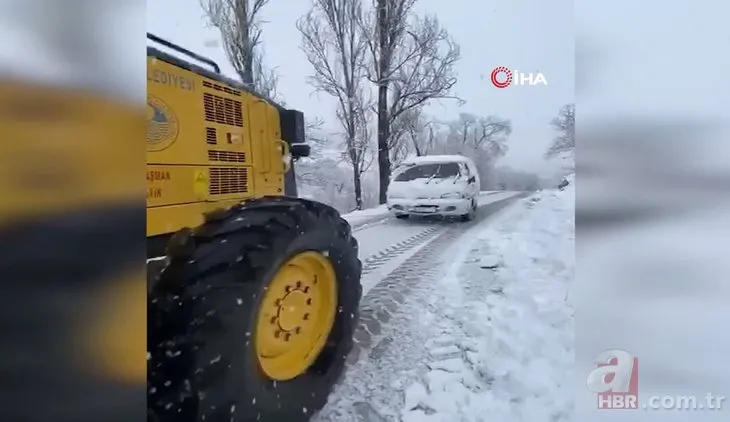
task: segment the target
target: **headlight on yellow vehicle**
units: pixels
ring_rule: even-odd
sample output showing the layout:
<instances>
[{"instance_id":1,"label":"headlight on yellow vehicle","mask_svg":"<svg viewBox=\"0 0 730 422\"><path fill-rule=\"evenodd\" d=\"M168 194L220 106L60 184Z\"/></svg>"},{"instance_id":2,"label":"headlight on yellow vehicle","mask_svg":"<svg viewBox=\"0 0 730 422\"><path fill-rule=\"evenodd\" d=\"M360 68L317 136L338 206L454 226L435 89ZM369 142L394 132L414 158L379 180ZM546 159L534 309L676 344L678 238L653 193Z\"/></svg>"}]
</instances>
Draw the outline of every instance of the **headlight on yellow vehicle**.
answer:
<instances>
[{"instance_id":1,"label":"headlight on yellow vehicle","mask_svg":"<svg viewBox=\"0 0 730 422\"><path fill-rule=\"evenodd\" d=\"M441 198L444 199L459 199L463 197L464 196L460 193L456 192L451 192L453 193L448 193L441 195Z\"/></svg>"}]
</instances>

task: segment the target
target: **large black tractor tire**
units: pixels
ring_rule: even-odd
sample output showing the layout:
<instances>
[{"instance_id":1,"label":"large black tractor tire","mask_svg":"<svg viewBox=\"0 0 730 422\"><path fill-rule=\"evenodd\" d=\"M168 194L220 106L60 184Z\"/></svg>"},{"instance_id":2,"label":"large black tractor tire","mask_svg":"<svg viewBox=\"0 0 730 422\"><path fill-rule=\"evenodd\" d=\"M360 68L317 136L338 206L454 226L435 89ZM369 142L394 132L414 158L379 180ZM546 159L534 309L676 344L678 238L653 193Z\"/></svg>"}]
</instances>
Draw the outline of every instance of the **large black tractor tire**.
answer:
<instances>
[{"instance_id":1,"label":"large black tractor tire","mask_svg":"<svg viewBox=\"0 0 730 422\"><path fill-rule=\"evenodd\" d=\"M207 221L197 229L180 232L172 238L168 250L169 263L152 286L148 298L148 422L181 422L306 421L326 404L329 393L343 372L346 358L353 346L353 334L358 322L358 309L361 296L361 263L358 258L358 248L348 223L332 208L319 203L290 197L265 197L205 216ZM324 251L336 273L338 310L324 349L305 373L289 381L272 381L261 370L254 345L256 319L259 303L271 279L288 258L307 250Z\"/></svg>"}]
</instances>

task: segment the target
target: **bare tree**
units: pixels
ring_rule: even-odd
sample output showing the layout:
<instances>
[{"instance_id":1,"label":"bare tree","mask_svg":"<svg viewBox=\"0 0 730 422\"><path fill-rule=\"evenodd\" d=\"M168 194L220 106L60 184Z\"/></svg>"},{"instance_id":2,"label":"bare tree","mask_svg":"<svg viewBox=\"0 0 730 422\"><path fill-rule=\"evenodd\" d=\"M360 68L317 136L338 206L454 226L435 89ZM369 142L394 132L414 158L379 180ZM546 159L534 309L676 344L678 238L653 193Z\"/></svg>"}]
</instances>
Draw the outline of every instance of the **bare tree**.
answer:
<instances>
[{"instance_id":1,"label":"bare tree","mask_svg":"<svg viewBox=\"0 0 730 422\"><path fill-rule=\"evenodd\" d=\"M414 18L398 53L398 60L394 67L390 77L392 88L389 119L391 123L400 117L400 115L412 109L422 107L429 100L446 98L455 99L462 103L458 97L452 95L451 91L457 81L454 65L460 59L460 49L445 29L441 27L436 17L428 16L422 19Z\"/></svg>"},{"instance_id":2,"label":"bare tree","mask_svg":"<svg viewBox=\"0 0 730 422\"><path fill-rule=\"evenodd\" d=\"M559 111L558 116L551 121L551 124L558 133L558 134L545 154L545 158L551 158L563 152L572 151L575 149L575 106L571 103L563 106Z\"/></svg>"},{"instance_id":3,"label":"bare tree","mask_svg":"<svg viewBox=\"0 0 730 422\"><path fill-rule=\"evenodd\" d=\"M445 140L440 143L437 148L440 153L465 155L473 159L477 165L480 176L487 187L497 160L506 154L508 137L511 133L511 121L494 116L479 117L469 113L461 113L458 119L447 123L448 131Z\"/></svg>"},{"instance_id":4,"label":"bare tree","mask_svg":"<svg viewBox=\"0 0 730 422\"><path fill-rule=\"evenodd\" d=\"M335 98L337 102L336 116L345 135L345 148L344 155L352 166L352 171L356 209L362 209L362 189L361 176L366 169L369 139L364 138L367 134L367 121L365 113L365 89L363 82L365 75L364 62L367 50L367 44L358 23L362 20L362 0L313 0L312 9L297 22L297 27L302 35L302 48L313 68L313 74L309 79L317 91L325 93Z\"/></svg>"},{"instance_id":5,"label":"bare tree","mask_svg":"<svg viewBox=\"0 0 730 422\"><path fill-rule=\"evenodd\" d=\"M274 99L277 95L278 76L275 69L268 69L263 63L264 54L261 43L261 27L263 23L260 18L261 10L270 0L199 0L211 26L219 29L223 42L223 46L227 56L242 82L248 85L255 91L265 97Z\"/></svg>"},{"instance_id":6,"label":"bare tree","mask_svg":"<svg viewBox=\"0 0 730 422\"><path fill-rule=\"evenodd\" d=\"M464 153L467 149L480 150L496 158L503 156L507 153L506 140L511 133L512 128L509 120L493 116L479 117L470 113L460 113L459 118L450 124L451 134L449 141L449 145L452 153Z\"/></svg>"},{"instance_id":7,"label":"bare tree","mask_svg":"<svg viewBox=\"0 0 730 422\"><path fill-rule=\"evenodd\" d=\"M401 141L403 133L393 132L393 128L402 129L397 123L402 114L426 104L428 100L439 98L449 98L451 90L457 81L453 65L460 57L459 47L441 26L435 16L420 18L413 16L412 10L415 0L376 0L376 17L374 26L366 20L363 26L369 37L369 45L373 60L370 79L378 85L378 138L379 198L381 203L386 202L386 194L391 172L390 151Z\"/></svg>"},{"instance_id":8,"label":"bare tree","mask_svg":"<svg viewBox=\"0 0 730 422\"><path fill-rule=\"evenodd\" d=\"M361 21L361 28L367 36L368 45L372 58L372 67L369 72L370 80L378 85L377 120L378 131L377 142L378 148L379 190L379 203L385 203L387 199L387 189L389 181L391 168L389 138L390 140L390 121L388 113L388 93L395 55L407 29L407 21L416 0L374 0L375 8L375 17L365 15Z\"/></svg>"},{"instance_id":9,"label":"bare tree","mask_svg":"<svg viewBox=\"0 0 730 422\"><path fill-rule=\"evenodd\" d=\"M436 123L423 113L423 107L419 106L407 110L400 114L391 124L391 150L395 152L402 151L412 152L419 156L426 155L434 149L436 141ZM394 165L400 162L393 161Z\"/></svg>"},{"instance_id":10,"label":"bare tree","mask_svg":"<svg viewBox=\"0 0 730 422\"><path fill-rule=\"evenodd\" d=\"M489 154L494 157L500 157L505 155L507 151L506 141L507 137L511 134L512 130L511 121L494 116L488 116L479 118L473 131L471 140L472 144L475 148L480 148Z\"/></svg>"},{"instance_id":11,"label":"bare tree","mask_svg":"<svg viewBox=\"0 0 730 422\"><path fill-rule=\"evenodd\" d=\"M411 138L411 136L415 131L420 119L420 109L415 109L410 112L402 114L400 118L392 122L389 127L389 150L391 165L398 165L409 154L414 150L413 145L407 142L402 142L402 140Z\"/></svg>"},{"instance_id":12,"label":"bare tree","mask_svg":"<svg viewBox=\"0 0 730 422\"><path fill-rule=\"evenodd\" d=\"M266 98L275 100L282 105L284 101L279 94L278 89L279 76L276 67L272 68L267 68L263 62L263 58L265 54L262 46L259 50L254 52L253 69L253 80L252 85L255 91Z\"/></svg>"},{"instance_id":13,"label":"bare tree","mask_svg":"<svg viewBox=\"0 0 730 422\"><path fill-rule=\"evenodd\" d=\"M315 160L321 157L321 150L327 146L327 139L322 133L324 121L321 117L313 117L309 118L305 118L304 133L305 142L314 147L309 157Z\"/></svg>"},{"instance_id":14,"label":"bare tree","mask_svg":"<svg viewBox=\"0 0 730 422\"><path fill-rule=\"evenodd\" d=\"M358 115L359 120L358 129L356 136L356 145L357 153L354 157L357 161L357 164L362 174L370 170L373 163L372 142L372 127L368 118L367 110L364 106ZM354 156L348 155L348 160L351 164L352 162ZM362 104L369 104L370 100L364 100ZM364 95L364 99L369 98Z\"/></svg>"},{"instance_id":15,"label":"bare tree","mask_svg":"<svg viewBox=\"0 0 730 422\"><path fill-rule=\"evenodd\" d=\"M305 128L304 132L305 140L310 146L314 146L311 151L309 157L301 158L297 160L297 169L296 173L297 183L303 185L321 185L325 182L320 175L323 173L318 171L317 162L322 161L321 150L320 146L324 145L324 139L320 136L319 132L323 124L323 120L319 118L312 120L307 119L305 122Z\"/></svg>"}]
</instances>

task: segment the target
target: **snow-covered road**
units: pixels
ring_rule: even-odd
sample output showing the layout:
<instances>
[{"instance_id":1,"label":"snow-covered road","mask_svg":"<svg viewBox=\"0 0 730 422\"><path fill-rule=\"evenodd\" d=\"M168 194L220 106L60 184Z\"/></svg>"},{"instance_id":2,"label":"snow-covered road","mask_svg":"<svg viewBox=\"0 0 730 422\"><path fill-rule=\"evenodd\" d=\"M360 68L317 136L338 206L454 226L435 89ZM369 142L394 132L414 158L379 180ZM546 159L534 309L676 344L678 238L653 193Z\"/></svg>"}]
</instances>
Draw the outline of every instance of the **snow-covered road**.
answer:
<instances>
[{"instance_id":1,"label":"snow-covered road","mask_svg":"<svg viewBox=\"0 0 730 422\"><path fill-rule=\"evenodd\" d=\"M478 219L468 223L410 222L390 219L355 230L364 264L364 294L356 347L349 359L348 372L314 421L411 422L516 422L567 421L572 413L571 392L564 389L572 367L572 311L566 291L573 274L573 193L572 186L561 192L546 191L519 200L514 193L490 193L482 195Z\"/></svg>"},{"instance_id":2,"label":"snow-covered road","mask_svg":"<svg viewBox=\"0 0 730 422\"><path fill-rule=\"evenodd\" d=\"M417 219L399 220L388 216L387 208L379 207L374 209L356 212L344 216L353 226L354 235L358 239L360 251L360 257L363 262L364 271L363 278L363 292L364 296L371 288L391 272L453 225L459 223ZM520 195L520 192L483 192L479 198L479 204L478 219L483 218L488 211L487 206Z\"/></svg>"},{"instance_id":3,"label":"snow-covered road","mask_svg":"<svg viewBox=\"0 0 730 422\"><path fill-rule=\"evenodd\" d=\"M355 211L342 215L351 225L356 231L369 226L385 223L389 218L389 214L385 205L358 211ZM486 205L495 201L509 197L512 197L520 193L512 191L481 191L478 199L479 205Z\"/></svg>"}]
</instances>

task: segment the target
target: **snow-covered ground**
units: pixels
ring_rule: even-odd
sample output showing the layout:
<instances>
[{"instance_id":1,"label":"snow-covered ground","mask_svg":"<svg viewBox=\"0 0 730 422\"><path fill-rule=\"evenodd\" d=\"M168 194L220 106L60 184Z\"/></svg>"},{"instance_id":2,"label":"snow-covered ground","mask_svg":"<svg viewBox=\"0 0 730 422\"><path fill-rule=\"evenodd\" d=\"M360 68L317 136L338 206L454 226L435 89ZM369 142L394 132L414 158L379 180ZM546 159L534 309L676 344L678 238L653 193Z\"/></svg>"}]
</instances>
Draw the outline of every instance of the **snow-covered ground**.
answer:
<instances>
[{"instance_id":1,"label":"snow-covered ground","mask_svg":"<svg viewBox=\"0 0 730 422\"><path fill-rule=\"evenodd\" d=\"M363 260L366 273L363 278L363 295L391 272L398 267L446 230L450 225L427 220L416 219L405 221L395 219L391 217L385 206L380 206L375 208L352 212L343 216L352 225L354 234L359 243L360 258ZM519 195L521 192L503 191L496 192L483 192L478 199L480 207L484 207L492 203Z\"/></svg>"},{"instance_id":2,"label":"snow-covered ground","mask_svg":"<svg viewBox=\"0 0 730 422\"><path fill-rule=\"evenodd\" d=\"M388 217L389 213L385 205L380 205L380 206L363 210L355 211L343 215L343 218L349 222L351 226L356 227L371 223L380 221Z\"/></svg>"},{"instance_id":3,"label":"snow-covered ground","mask_svg":"<svg viewBox=\"0 0 730 422\"><path fill-rule=\"evenodd\" d=\"M432 349L432 359L424 382L413 383L406 390L402 422L424 422L489 421L512 422L569 421L572 413L572 391L569 384L573 365L573 311L567 293L574 274L574 190L572 185L564 191L543 191L521 201L475 235L459 252L460 259L448 270L443 282L461 293L455 302L453 318L455 331L463 336L451 348L459 357L440 358L446 350ZM433 340L435 347L450 341L452 334Z\"/></svg>"},{"instance_id":4,"label":"snow-covered ground","mask_svg":"<svg viewBox=\"0 0 730 422\"><path fill-rule=\"evenodd\" d=\"M389 318L390 322L372 334L372 339L348 370L346 377L331 396L328 405L315 417L314 421L411 422L560 422L569 420L572 413L572 391L569 385L573 364L573 314L567 291L573 278L574 258L574 190L572 184L563 191L543 191L519 200L471 226L453 225L424 245L400 267L376 278L394 289L404 288L409 296ZM489 196L506 198L505 193L484 193L482 199L488 203Z\"/></svg>"}]
</instances>

